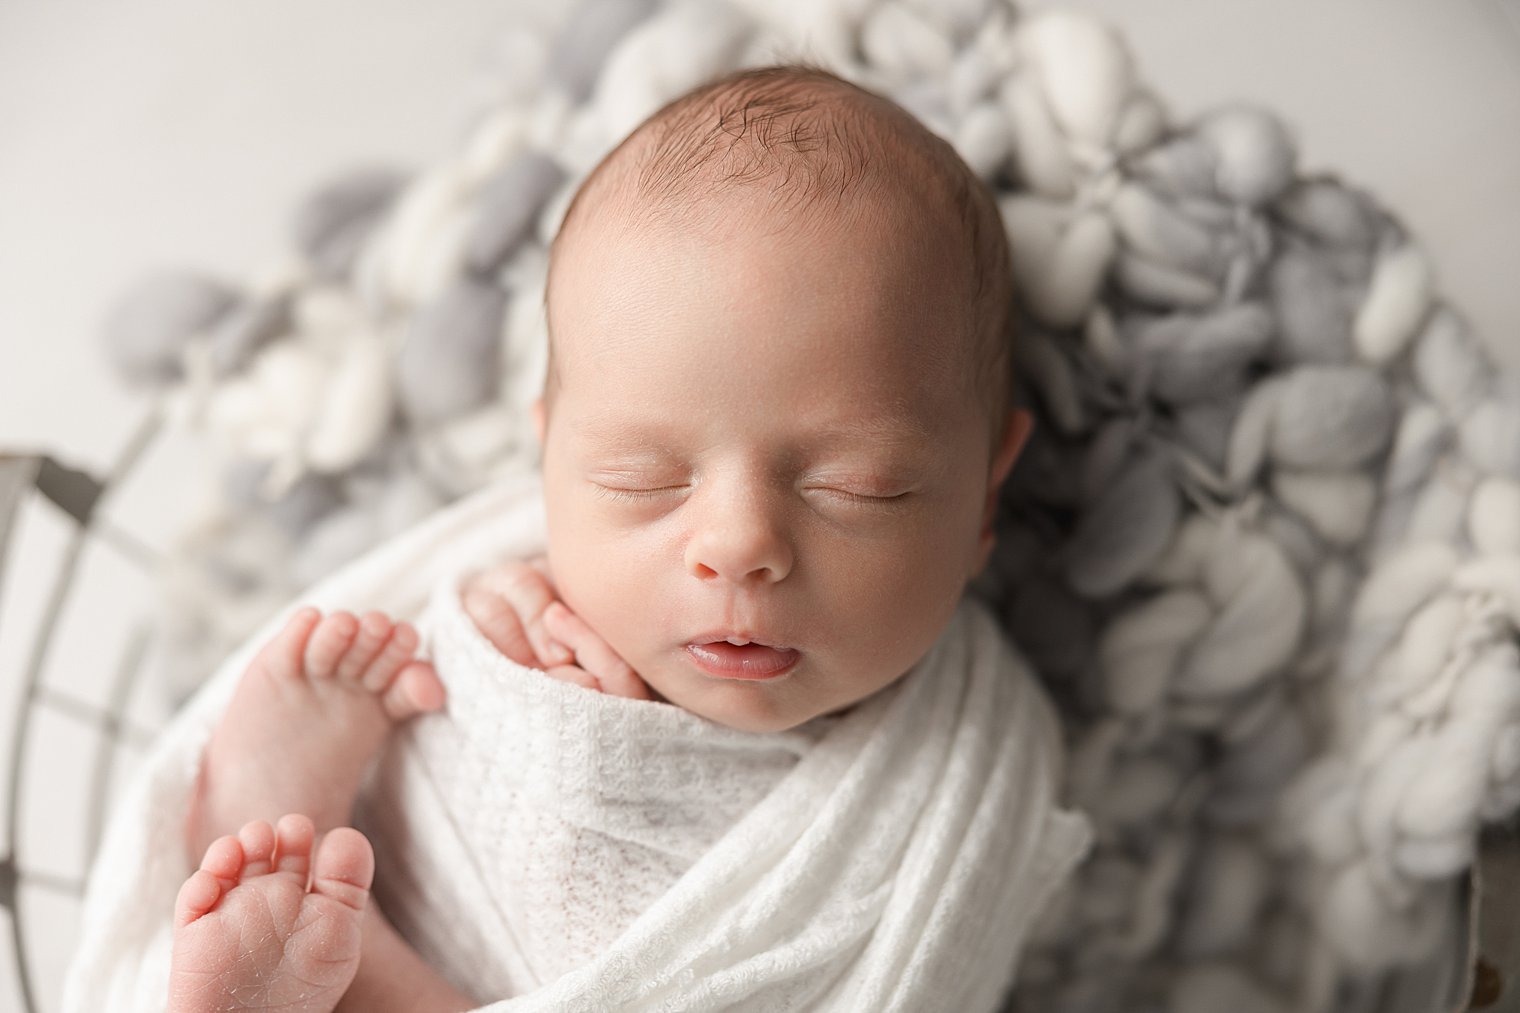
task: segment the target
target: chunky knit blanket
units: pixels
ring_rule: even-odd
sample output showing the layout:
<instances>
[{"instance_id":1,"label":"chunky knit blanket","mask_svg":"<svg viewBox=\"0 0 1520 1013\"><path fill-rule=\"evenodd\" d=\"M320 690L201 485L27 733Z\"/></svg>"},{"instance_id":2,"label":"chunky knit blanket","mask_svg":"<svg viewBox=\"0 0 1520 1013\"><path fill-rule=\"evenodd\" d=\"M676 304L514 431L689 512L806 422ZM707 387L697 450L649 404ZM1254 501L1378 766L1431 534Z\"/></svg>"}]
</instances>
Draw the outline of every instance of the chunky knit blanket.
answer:
<instances>
[{"instance_id":1,"label":"chunky knit blanket","mask_svg":"<svg viewBox=\"0 0 1520 1013\"><path fill-rule=\"evenodd\" d=\"M1010 984L1027 931L1091 841L1086 819L1056 808L1063 754L1058 723L1038 684L985 610L968 599L931 652L903 680L848 711L785 733L758 735L728 730L668 705L600 695L515 665L497 653L464 615L458 599L459 570L542 545L542 515L536 483L517 481L486 489L351 565L313 591L312 600L329 607L383 608L411 617L433 583L433 604L419 622L449 693L447 711L415 720L395 737L365 793L361 826L375 838L383 908L435 967L494 1011L631 1010L995 1010ZM87 908L84 948L70 975L67 1010L162 1010L173 897L191 867L179 841L202 747L250 653L239 650L161 739L103 846Z\"/></svg>"},{"instance_id":2,"label":"chunky knit blanket","mask_svg":"<svg viewBox=\"0 0 1520 1013\"><path fill-rule=\"evenodd\" d=\"M525 409L544 372L542 289L546 245L577 182L615 141L665 99L737 66L805 56L895 98L950 141L999 193L1025 316L1016 354L1022 394L1040 422L1003 502L1001 547L983 589L1054 695L1075 750L1066 793L1096 821L1097 846L1024 962L1020 1009L1192 1013L1380 1008L1395 974L1442 962L1479 827L1520 806L1520 389L1491 366L1460 314L1439 299L1433 266L1417 241L1369 195L1333 177L1302 175L1290 131L1267 109L1236 105L1178 124L1141 76L1123 40L1099 21L1061 9L1026 18L1002 0L599 0L571 13L557 38L536 29L504 41L490 98L460 149L415 175L360 171L319 190L299 213L293 262L247 289L182 275L147 283L122 305L109 336L121 369L224 440L231 453L222 513L193 534L171 579L187 685L298 587L445 500L534 462Z\"/></svg>"}]
</instances>

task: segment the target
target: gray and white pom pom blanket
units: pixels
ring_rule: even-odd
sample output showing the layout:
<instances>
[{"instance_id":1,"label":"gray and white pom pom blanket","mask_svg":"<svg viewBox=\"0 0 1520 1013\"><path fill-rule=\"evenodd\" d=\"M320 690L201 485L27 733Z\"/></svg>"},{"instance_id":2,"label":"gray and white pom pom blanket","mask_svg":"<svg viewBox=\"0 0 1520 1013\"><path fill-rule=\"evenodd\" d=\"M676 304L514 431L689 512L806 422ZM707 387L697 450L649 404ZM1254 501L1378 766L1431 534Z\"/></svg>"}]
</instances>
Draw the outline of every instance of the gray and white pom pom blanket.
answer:
<instances>
[{"instance_id":1,"label":"gray and white pom pom blanket","mask_svg":"<svg viewBox=\"0 0 1520 1013\"><path fill-rule=\"evenodd\" d=\"M1058 722L1041 689L985 609L967 599L931 652L904 679L847 712L774 736L732 732L666 704L603 696L515 665L494 651L461 611L456 587L466 568L535 551L543 543L538 484L520 480L484 490L363 558L314 589L309 600L325 607L376 608L418 620L450 697L445 712L416 719L394 737L364 793L359 824L377 848L377 893L386 912L434 967L493 1011L632 1010L995 1010L1005 996L1030 927L1091 842L1087 820L1056 807L1063 755ZM66 1010L151 1013L164 1007L172 900L191 867L180 838L200 752L261 634L231 658L161 739L102 847L89 898L83 948L69 980Z\"/></svg>"}]
</instances>

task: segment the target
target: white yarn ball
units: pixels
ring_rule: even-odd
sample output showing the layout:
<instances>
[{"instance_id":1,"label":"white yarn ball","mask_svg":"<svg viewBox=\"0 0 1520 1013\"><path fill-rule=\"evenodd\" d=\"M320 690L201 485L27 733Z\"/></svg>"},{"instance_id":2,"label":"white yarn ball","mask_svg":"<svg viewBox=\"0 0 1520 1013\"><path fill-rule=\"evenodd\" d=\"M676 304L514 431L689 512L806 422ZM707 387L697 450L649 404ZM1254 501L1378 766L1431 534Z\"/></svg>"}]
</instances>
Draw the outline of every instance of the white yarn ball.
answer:
<instances>
[{"instance_id":1,"label":"white yarn ball","mask_svg":"<svg viewBox=\"0 0 1520 1013\"><path fill-rule=\"evenodd\" d=\"M1116 278L1121 287L1134 298L1160 308L1202 309L1214 305L1222 295L1220 286L1210 277L1146 258L1131 252L1123 252L1116 259Z\"/></svg>"},{"instance_id":2,"label":"white yarn ball","mask_svg":"<svg viewBox=\"0 0 1520 1013\"><path fill-rule=\"evenodd\" d=\"M1479 552L1490 555L1520 554L1520 482L1503 478L1492 478L1479 483L1472 495L1467 521L1469 536Z\"/></svg>"},{"instance_id":3,"label":"white yarn ball","mask_svg":"<svg viewBox=\"0 0 1520 1013\"><path fill-rule=\"evenodd\" d=\"M286 338L264 346L244 373L218 386L208 400L205 420L211 436L236 455L263 459L288 458L299 453L312 420L323 399L329 369L322 356L308 346Z\"/></svg>"},{"instance_id":4,"label":"white yarn ball","mask_svg":"<svg viewBox=\"0 0 1520 1013\"><path fill-rule=\"evenodd\" d=\"M1020 36L1020 43L1036 73L1054 116L1068 136L1102 147L1110 143L1120 114L1134 87L1134 64L1124 41L1108 24L1089 14L1064 9L1044 11L1028 20Z\"/></svg>"},{"instance_id":5,"label":"white yarn ball","mask_svg":"<svg viewBox=\"0 0 1520 1013\"><path fill-rule=\"evenodd\" d=\"M1322 866L1335 867L1348 861L1360 852L1361 840L1356 828L1356 796L1344 763L1339 757L1331 755L1310 766L1293 783L1283 796L1281 824L1290 828L1294 839L1302 841Z\"/></svg>"},{"instance_id":6,"label":"white yarn ball","mask_svg":"<svg viewBox=\"0 0 1520 1013\"><path fill-rule=\"evenodd\" d=\"M469 223L464 214L470 189L467 168L460 163L440 163L414 180L400 195L373 248L374 258L366 258L362 270L368 277L365 286L382 305L414 305L436 294L447 283L462 261L464 236Z\"/></svg>"},{"instance_id":7,"label":"white yarn ball","mask_svg":"<svg viewBox=\"0 0 1520 1013\"><path fill-rule=\"evenodd\" d=\"M1451 576L1451 584L1454 589L1485 594L1501 602L1509 614L1511 621L1520 627L1520 555L1514 554L1487 556L1464 564Z\"/></svg>"},{"instance_id":8,"label":"white yarn ball","mask_svg":"<svg viewBox=\"0 0 1520 1013\"><path fill-rule=\"evenodd\" d=\"M1280 119L1263 109L1238 105L1209 115L1198 125L1197 136L1210 146L1218 159L1214 182L1220 193L1239 203L1254 206L1267 202L1283 191L1292 180L1296 161L1295 145Z\"/></svg>"},{"instance_id":9,"label":"white yarn ball","mask_svg":"<svg viewBox=\"0 0 1520 1013\"><path fill-rule=\"evenodd\" d=\"M315 470L327 472L341 472L359 462L373 450L388 428L394 403L394 393L391 383L391 355L386 343L373 334L360 333L352 336L337 363L324 396L320 401L305 446L306 459Z\"/></svg>"},{"instance_id":10,"label":"white yarn ball","mask_svg":"<svg viewBox=\"0 0 1520 1013\"><path fill-rule=\"evenodd\" d=\"M1426 402L1417 402L1406 408L1401 418L1383 476L1383 486L1386 495L1398 495L1418 491L1429 479L1437 462L1450 443L1453 435L1438 409Z\"/></svg>"},{"instance_id":11,"label":"white yarn ball","mask_svg":"<svg viewBox=\"0 0 1520 1013\"><path fill-rule=\"evenodd\" d=\"M1196 223L1149 189L1131 181L1120 187L1109 208L1114 221L1126 244L1141 255L1165 264L1202 274L1215 266L1217 253L1214 235Z\"/></svg>"},{"instance_id":12,"label":"white yarn ball","mask_svg":"<svg viewBox=\"0 0 1520 1013\"><path fill-rule=\"evenodd\" d=\"M1122 713L1142 714L1156 707L1163 700L1180 657L1213 617L1214 608L1202 594L1191 590L1179 590L1156 597L1118 615L1102 633L1098 653L1104 677L1105 697L1110 707Z\"/></svg>"},{"instance_id":13,"label":"white yarn ball","mask_svg":"<svg viewBox=\"0 0 1520 1013\"><path fill-rule=\"evenodd\" d=\"M628 33L608 56L591 101L599 113L608 139L623 138L666 102L733 67L752 31L752 23L729 4L706 3L699 0L679 0L668 4Z\"/></svg>"},{"instance_id":14,"label":"white yarn ball","mask_svg":"<svg viewBox=\"0 0 1520 1013\"><path fill-rule=\"evenodd\" d=\"M1473 463L1484 470L1501 476L1520 477L1520 404L1498 398L1490 398L1477 405L1461 423L1458 432L1463 450Z\"/></svg>"},{"instance_id":15,"label":"white yarn ball","mask_svg":"<svg viewBox=\"0 0 1520 1013\"><path fill-rule=\"evenodd\" d=\"M1126 156L1146 150L1156 144L1165 133L1168 125L1165 107L1153 93L1140 88L1132 94L1121 115L1113 136L1112 147L1117 156Z\"/></svg>"},{"instance_id":16,"label":"white yarn ball","mask_svg":"<svg viewBox=\"0 0 1520 1013\"><path fill-rule=\"evenodd\" d=\"M1434 276L1429 260L1418 246L1409 243L1384 252L1378 259L1366 297L1354 321L1353 336L1358 351L1364 360L1379 364L1389 362L1401 354L1417 333L1430 309L1434 292Z\"/></svg>"},{"instance_id":17,"label":"white yarn ball","mask_svg":"<svg viewBox=\"0 0 1520 1013\"><path fill-rule=\"evenodd\" d=\"M1392 854L1400 870L1413 877L1435 881L1447 879L1464 871L1474 862L1476 847L1476 836L1470 829L1439 838L1407 838L1399 841Z\"/></svg>"},{"instance_id":18,"label":"white yarn ball","mask_svg":"<svg viewBox=\"0 0 1520 1013\"><path fill-rule=\"evenodd\" d=\"M1301 472L1278 468L1271 477L1271 489L1286 504L1306 519L1318 534L1333 545L1348 547L1357 543L1366 533L1377 498L1377 491L1372 478L1364 474L1349 472Z\"/></svg>"},{"instance_id":19,"label":"white yarn ball","mask_svg":"<svg viewBox=\"0 0 1520 1013\"><path fill-rule=\"evenodd\" d=\"M1307 616L1307 596L1296 573L1276 544L1258 535L1238 531L1221 536L1205 570L1205 588L1220 609L1215 620L1194 645L1176 681L1177 692L1206 698L1239 692L1255 684L1286 662L1299 642Z\"/></svg>"},{"instance_id":20,"label":"white yarn ball","mask_svg":"<svg viewBox=\"0 0 1520 1013\"><path fill-rule=\"evenodd\" d=\"M1069 198L1075 194L1077 167L1040 89L1024 75L1008 79L1000 90L999 98L1009 118L1015 138L1014 153L1020 176L1034 194L1054 198Z\"/></svg>"},{"instance_id":21,"label":"white yarn ball","mask_svg":"<svg viewBox=\"0 0 1520 1013\"><path fill-rule=\"evenodd\" d=\"M1350 625L1354 632L1375 628L1391 629L1401 627L1422 604L1446 585L1456 570L1458 561L1456 550L1445 544L1419 543L1401 547L1382 560L1368 575L1353 606Z\"/></svg>"},{"instance_id":22,"label":"white yarn ball","mask_svg":"<svg viewBox=\"0 0 1520 1013\"><path fill-rule=\"evenodd\" d=\"M1272 889L1272 872L1260 847L1252 841L1236 836L1216 835L1209 843L1196 868L1179 942L1182 951L1194 957L1226 954L1245 943L1256 928L1262 907Z\"/></svg>"},{"instance_id":23,"label":"white yarn ball","mask_svg":"<svg viewBox=\"0 0 1520 1013\"><path fill-rule=\"evenodd\" d=\"M1396 703L1428 687L1436 678L1456 647L1455 638L1467 619L1467 609L1458 597L1450 594L1442 594L1425 603L1407 622L1398 641L1392 665L1371 689L1374 700Z\"/></svg>"},{"instance_id":24,"label":"white yarn ball","mask_svg":"<svg viewBox=\"0 0 1520 1013\"><path fill-rule=\"evenodd\" d=\"M898 81L924 77L945 75L955 58L954 44L943 29L903 3L880 3L861 26L860 46L869 63L876 69Z\"/></svg>"},{"instance_id":25,"label":"white yarn ball","mask_svg":"<svg viewBox=\"0 0 1520 1013\"><path fill-rule=\"evenodd\" d=\"M952 139L953 146L980 179L992 178L1010 157L1013 145L1013 136L1004 111L992 102L982 102L973 107L961 120Z\"/></svg>"},{"instance_id":26,"label":"white yarn ball","mask_svg":"<svg viewBox=\"0 0 1520 1013\"><path fill-rule=\"evenodd\" d=\"M1233 963L1217 962L1189 966L1172 986L1167 1013L1287 1013L1290 1008L1286 1003L1278 1000Z\"/></svg>"},{"instance_id":27,"label":"white yarn ball","mask_svg":"<svg viewBox=\"0 0 1520 1013\"><path fill-rule=\"evenodd\" d=\"M1319 920L1325 938L1351 969L1366 973L1383 969L1408 949L1409 928L1380 892L1377 883L1366 861L1355 861L1343 868L1330 885L1328 892L1319 899Z\"/></svg>"},{"instance_id":28,"label":"white yarn ball","mask_svg":"<svg viewBox=\"0 0 1520 1013\"><path fill-rule=\"evenodd\" d=\"M1406 737L1396 741L1372 764L1364 767L1356 809L1356 823L1361 844L1365 849L1380 854L1388 854L1400 835L1398 815L1434 756L1434 746L1427 736Z\"/></svg>"},{"instance_id":29,"label":"white yarn ball","mask_svg":"<svg viewBox=\"0 0 1520 1013\"><path fill-rule=\"evenodd\" d=\"M1471 476L1448 460L1447 466L1437 469L1415 495L1414 503L1405 524L1403 536L1411 541L1454 542L1460 538L1464 525L1473 484Z\"/></svg>"},{"instance_id":30,"label":"white yarn ball","mask_svg":"<svg viewBox=\"0 0 1520 1013\"><path fill-rule=\"evenodd\" d=\"M1460 417L1484 397L1490 381L1491 369L1476 341L1461 318L1448 307L1439 306L1431 314L1416 344L1412 359L1414 374L1423 391L1453 416Z\"/></svg>"}]
</instances>

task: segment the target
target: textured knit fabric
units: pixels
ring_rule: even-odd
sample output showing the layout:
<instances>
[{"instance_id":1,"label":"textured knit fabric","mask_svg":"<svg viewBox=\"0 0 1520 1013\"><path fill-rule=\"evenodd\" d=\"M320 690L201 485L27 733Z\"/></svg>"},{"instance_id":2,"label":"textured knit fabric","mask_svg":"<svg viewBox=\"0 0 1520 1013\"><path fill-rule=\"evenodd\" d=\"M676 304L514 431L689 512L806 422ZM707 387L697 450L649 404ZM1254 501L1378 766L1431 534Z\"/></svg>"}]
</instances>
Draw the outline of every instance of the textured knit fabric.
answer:
<instances>
[{"instance_id":1,"label":"textured knit fabric","mask_svg":"<svg viewBox=\"0 0 1520 1013\"><path fill-rule=\"evenodd\" d=\"M468 567L531 551L543 538L537 483L503 484L462 502L302 596L323 608L378 608L421 621L451 696L446 713L424 717L393 738L365 791L357 820L378 846L377 896L388 915L438 970L495 1010L994 1009L1011 981L1029 928L1090 843L1086 819L1058 808L1061 740L1050 706L987 612L968 600L925 660L896 684L843 714L776 735L738 734L667 705L605 697L510 664L490 650L462 615L453 589ZM251 653L284 621L281 616L229 660L165 735L115 814L87 896L83 947L70 976L66 1010L154 1010L163 1008L173 895L191 867L180 832L202 749Z\"/></svg>"},{"instance_id":2,"label":"textured knit fabric","mask_svg":"<svg viewBox=\"0 0 1520 1013\"><path fill-rule=\"evenodd\" d=\"M410 875L376 884L383 910L411 913L402 930L428 945L430 962L479 995L510 995L528 991L598 956L747 812L763 799L837 719L821 718L791 732L760 735L731 730L666 704L605 697L513 663L494 650L462 611L455 579L442 580L420 625L450 700L447 713L416 721L395 739L361 808L359 823L376 846L381 868L410 868ZM452 879L472 894L494 899L481 918L454 925L433 884ZM427 809L390 804L421 790L432 795ZM456 853L468 854L470 875L446 869ZM438 875L417 876L423 866L436 867Z\"/></svg>"}]
</instances>

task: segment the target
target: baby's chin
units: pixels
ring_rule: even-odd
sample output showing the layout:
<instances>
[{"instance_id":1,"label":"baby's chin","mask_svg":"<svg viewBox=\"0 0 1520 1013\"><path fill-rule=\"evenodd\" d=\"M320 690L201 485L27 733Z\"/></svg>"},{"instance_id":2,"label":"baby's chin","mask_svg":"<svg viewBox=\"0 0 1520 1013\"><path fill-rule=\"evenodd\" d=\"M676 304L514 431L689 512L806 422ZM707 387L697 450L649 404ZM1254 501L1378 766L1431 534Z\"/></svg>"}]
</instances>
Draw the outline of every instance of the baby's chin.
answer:
<instances>
[{"instance_id":1,"label":"baby's chin","mask_svg":"<svg viewBox=\"0 0 1520 1013\"><path fill-rule=\"evenodd\" d=\"M780 683L757 683L738 680L707 680L699 675L681 673L675 677L663 672L646 676L650 689L662 700L714 723L739 731L757 734L771 734L788 731L801 726L824 712L823 706L810 706L792 694L775 691L782 688Z\"/></svg>"}]
</instances>

